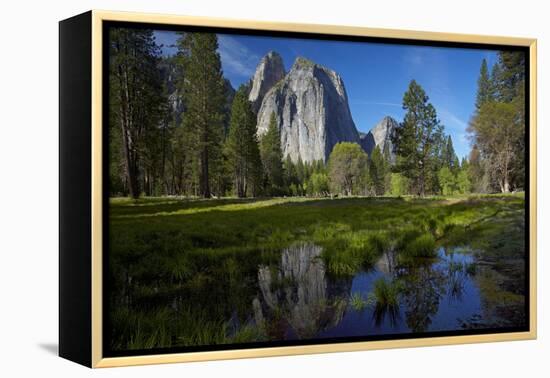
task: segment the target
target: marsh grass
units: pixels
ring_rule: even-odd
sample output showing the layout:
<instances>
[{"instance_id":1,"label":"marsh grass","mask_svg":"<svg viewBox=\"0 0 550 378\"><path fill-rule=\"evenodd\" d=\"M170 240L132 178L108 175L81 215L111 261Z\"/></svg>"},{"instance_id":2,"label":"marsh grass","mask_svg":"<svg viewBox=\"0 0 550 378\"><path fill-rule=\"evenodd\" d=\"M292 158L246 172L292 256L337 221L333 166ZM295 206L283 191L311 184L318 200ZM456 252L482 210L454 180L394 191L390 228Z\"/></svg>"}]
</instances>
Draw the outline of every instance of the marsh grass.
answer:
<instances>
[{"instance_id":1,"label":"marsh grass","mask_svg":"<svg viewBox=\"0 0 550 378\"><path fill-rule=\"evenodd\" d=\"M151 311L135 311L122 307L113 311L111 321L113 332L113 349L124 349L129 350L173 347L178 346L214 344L224 343L226 339L226 326L224 322L204 322L196 312L188 311L176 313L169 308L162 308Z\"/></svg>"},{"instance_id":2,"label":"marsh grass","mask_svg":"<svg viewBox=\"0 0 550 378\"><path fill-rule=\"evenodd\" d=\"M400 294L402 290L402 284L398 281L390 281L382 277L374 282L373 290L370 296L374 306L373 316L375 320L375 324L378 326L382 323L387 316L392 326L395 325L400 313L399 302Z\"/></svg>"},{"instance_id":3,"label":"marsh grass","mask_svg":"<svg viewBox=\"0 0 550 378\"><path fill-rule=\"evenodd\" d=\"M402 251L408 257L416 258L421 257L436 257L436 252L435 247L436 245L435 240L432 234L428 233L425 233L418 236L409 242Z\"/></svg>"},{"instance_id":4,"label":"marsh grass","mask_svg":"<svg viewBox=\"0 0 550 378\"><path fill-rule=\"evenodd\" d=\"M231 340L224 320L228 319L236 312L243 324L247 324L246 315L253 297L257 295L256 282L258 266L276 266L280 260L280 251L297 242L314 243L323 249L322 256L327 272L332 275L351 276L364 269L368 269L388 250L396 251L398 263L410 264L419 259L433 258L437 247L466 245L477 251L484 251L483 259L500 270L498 283L490 286L495 277L479 278L485 294L493 298L509 300L517 297L499 293L505 278L499 278L511 270L510 265L502 264L501 259L523 259L524 201L521 195L440 198L355 198L323 199L299 198L205 200L169 198L150 198L137 200L111 199L109 209L109 274L112 296L113 349L119 349L227 343ZM382 281L374 286L373 295L379 315L394 314L399 295L398 283ZM186 295L200 305L176 312L155 304L173 295ZM244 327L238 337L238 330L232 335L240 340L261 338L262 331ZM523 273L517 269L513 277L520 282ZM356 298L355 305L362 305L360 298Z\"/></svg>"},{"instance_id":5,"label":"marsh grass","mask_svg":"<svg viewBox=\"0 0 550 378\"><path fill-rule=\"evenodd\" d=\"M447 279L447 284L449 297L454 300L460 300L462 297L467 276L468 276L467 267L473 264L468 264L460 262L455 262L451 261L448 266Z\"/></svg>"},{"instance_id":6,"label":"marsh grass","mask_svg":"<svg viewBox=\"0 0 550 378\"><path fill-rule=\"evenodd\" d=\"M176 311L170 308L163 308L153 311L131 311L126 308L118 308L112 315L112 320L114 336L113 345L115 349L135 350L200 345L212 345L234 343L242 343L266 340L264 328L251 324L247 324L230 333L228 322L222 320L214 321L204 321L210 316L195 309L188 309L181 311Z\"/></svg>"},{"instance_id":7,"label":"marsh grass","mask_svg":"<svg viewBox=\"0 0 550 378\"><path fill-rule=\"evenodd\" d=\"M399 306L399 297L401 289L401 284L397 281L393 282L388 280L385 278L380 278L374 282L373 290L373 294L376 301L376 306L381 307L394 307Z\"/></svg>"},{"instance_id":8,"label":"marsh grass","mask_svg":"<svg viewBox=\"0 0 550 378\"><path fill-rule=\"evenodd\" d=\"M350 304L352 308L356 311L361 312L367 307L368 303L369 302L365 299L363 297L360 293L356 292L354 292L350 297Z\"/></svg>"}]
</instances>

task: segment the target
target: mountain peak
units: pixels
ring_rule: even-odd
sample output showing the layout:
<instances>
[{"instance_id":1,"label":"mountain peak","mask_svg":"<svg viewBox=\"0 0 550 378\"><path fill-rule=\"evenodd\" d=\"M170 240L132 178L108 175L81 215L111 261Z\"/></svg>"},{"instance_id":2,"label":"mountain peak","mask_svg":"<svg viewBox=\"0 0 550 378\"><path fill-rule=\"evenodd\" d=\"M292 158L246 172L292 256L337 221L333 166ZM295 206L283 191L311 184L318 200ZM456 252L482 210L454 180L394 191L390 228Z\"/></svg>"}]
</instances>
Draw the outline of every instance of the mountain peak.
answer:
<instances>
[{"instance_id":1,"label":"mountain peak","mask_svg":"<svg viewBox=\"0 0 550 378\"><path fill-rule=\"evenodd\" d=\"M392 157L394 153L393 148L392 138L394 131L398 126L398 122L390 116L386 116L381 120L367 133L361 135L361 145L366 152L370 155L376 146L379 146L381 152L383 152L386 147L390 149L390 153Z\"/></svg>"},{"instance_id":2,"label":"mountain peak","mask_svg":"<svg viewBox=\"0 0 550 378\"><path fill-rule=\"evenodd\" d=\"M276 52L272 50L267 53L260 61L256 69L252 82L252 86L249 95L249 100L252 104L253 109L257 112L266 93L278 82L285 77L285 71L282 57Z\"/></svg>"},{"instance_id":3,"label":"mountain peak","mask_svg":"<svg viewBox=\"0 0 550 378\"><path fill-rule=\"evenodd\" d=\"M281 55L277 52L273 50L271 50L261 59L281 59L282 62L282 58Z\"/></svg>"},{"instance_id":4,"label":"mountain peak","mask_svg":"<svg viewBox=\"0 0 550 378\"><path fill-rule=\"evenodd\" d=\"M295 60L293 65L292 68L311 68L317 65L317 64L310 60L304 57L300 56L298 56Z\"/></svg>"},{"instance_id":5,"label":"mountain peak","mask_svg":"<svg viewBox=\"0 0 550 378\"><path fill-rule=\"evenodd\" d=\"M300 159L305 162L311 162L319 160L327 160L335 144L341 142L359 142L359 137L352 118L343 81L337 73L314 62L304 57L297 57L289 73L266 93L258 113L258 132L260 136L267 131L271 114L275 113L281 136L281 144L284 156L289 156L294 162Z\"/></svg>"}]
</instances>

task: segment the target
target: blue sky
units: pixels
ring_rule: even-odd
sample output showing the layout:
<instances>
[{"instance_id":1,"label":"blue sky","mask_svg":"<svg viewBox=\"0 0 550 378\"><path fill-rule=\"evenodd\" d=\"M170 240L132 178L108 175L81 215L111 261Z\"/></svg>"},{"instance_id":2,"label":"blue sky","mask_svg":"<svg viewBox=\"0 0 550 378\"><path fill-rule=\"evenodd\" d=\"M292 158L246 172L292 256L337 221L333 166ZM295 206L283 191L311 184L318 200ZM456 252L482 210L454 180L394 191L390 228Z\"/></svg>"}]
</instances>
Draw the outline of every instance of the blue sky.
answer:
<instances>
[{"instance_id":1,"label":"blue sky","mask_svg":"<svg viewBox=\"0 0 550 378\"><path fill-rule=\"evenodd\" d=\"M463 157L468 155L470 147L466 131L468 122L473 112L479 69L483 58L487 59L490 67L496 60L496 50L465 49L385 44L377 43L328 41L219 34L219 48L224 74L235 88L251 78L261 57L271 50L276 51L282 56L287 72L297 56L302 56L336 71L342 78L346 87L352 115L358 131L366 132L385 116L390 115L401 123L404 113L401 105L403 95L410 81L414 79L424 88L435 108L447 134L451 135L457 155ZM173 31L156 31L155 35L157 42L164 45L163 53L168 55L175 52L173 45L178 37Z\"/></svg>"}]
</instances>

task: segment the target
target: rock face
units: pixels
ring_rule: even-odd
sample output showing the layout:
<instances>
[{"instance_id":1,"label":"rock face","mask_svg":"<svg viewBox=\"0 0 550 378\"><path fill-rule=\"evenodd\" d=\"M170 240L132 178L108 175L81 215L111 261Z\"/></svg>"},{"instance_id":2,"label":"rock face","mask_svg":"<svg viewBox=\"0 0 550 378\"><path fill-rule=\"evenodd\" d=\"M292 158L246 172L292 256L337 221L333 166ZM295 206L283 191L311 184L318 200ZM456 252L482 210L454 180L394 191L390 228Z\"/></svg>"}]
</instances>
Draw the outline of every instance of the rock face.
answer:
<instances>
[{"instance_id":1,"label":"rock face","mask_svg":"<svg viewBox=\"0 0 550 378\"><path fill-rule=\"evenodd\" d=\"M265 266L260 266L258 272L258 284L260 291L258 297L253 300L254 317L256 324L260 325L266 321L272 324L278 323L273 329L291 328L278 337L287 338L290 333L291 338L312 338L321 331L333 327L341 321L347 307L347 300L351 287L352 279L336 280L328 280L324 263L321 257L322 248L313 244L306 243L290 246L282 251L281 259L277 268Z\"/></svg>"},{"instance_id":2,"label":"rock face","mask_svg":"<svg viewBox=\"0 0 550 378\"><path fill-rule=\"evenodd\" d=\"M333 147L336 143L346 141L359 143L359 136L352 118L343 81L336 72L303 58L297 58L288 74L266 93L258 112L258 135L260 136L267 131L271 114L275 114L281 137L281 144L283 151L283 156L289 156L295 162L300 158L305 162L320 160L327 161Z\"/></svg>"},{"instance_id":3,"label":"rock face","mask_svg":"<svg viewBox=\"0 0 550 378\"><path fill-rule=\"evenodd\" d=\"M391 139L394 132L398 125L397 121L391 117L386 116L374 127L366 134L361 133L360 138L360 143L362 147L370 156L375 147L378 146L383 153L385 148L389 148L391 158L393 159L394 157L393 145Z\"/></svg>"},{"instance_id":4,"label":"rock face","mask_svg":"<svg viewBox=\"0 0 550 378\"><path fill-rule=\"evenodd\" d=\"M166 84L166 90L168 94L168 102L174 119L177 125L181 122L183 114L185 110L182 93L178 87L178 81L184 74L182 70L177 65L174 58L170 57L164 57L159 64L159 67L163 80Z\"/></svg>"},{"instance_id":5,"label":"rock face","mask_svg":"<svg viewBox=\"0 0 550 378\"><path fill-rule=\"evenodd\" d=\"M278 82L285 77L285 71L283 61L280 55L273 51L271 51L262 58L256 69L252 82L252 86L249 95L249 100L252 104L253 109L256 113L260 107L265 94Z\"/></svg>"},{"instance_id":6,"label":"rock face","mask_svg":"<svg viewBox=\"0 0 550 378\"><path fill-rule=\"evenodd\" d=\"M359 135L360 140L360 144L364 151L368 153L370 156L370 154L374 148L375 144L373 136L370 132L366 133L360 132Z\"/></svg>"},{"instance_id":7,"label":"rock face","mask_svg":"<svg viewBox=\"0 0 550 378\"><path fill-rule=\"evenodd\" d=\"M225 132L227 133L229 129L229 125L231 112L232 103L236 92L232 86L230 81L224 78L224 95L226 100L224 106L224 116L223 123Z\"/></svg>"},{"instance_id":8,"label":"rock face","mask_svg":"<svg viewBox=\"0 0 550 378\"><path fill-rule=\"evenodd\" d=\"M181 68L176 64L175 57L163 57L159 64L159 69L164 81L166 84L166 90L168 98L168 102L171 112L171 116L176 125L180 125L182 121L185 110L185 105L183 99L183 91L180 89L179 84L185 76L185 74ZM225 100L223 112L223 121L224 129L227 130L229 126L230 115L232 102L235 94L235 90L232 86L230 80L224 79L223 87Z\"/></svg>"}]
</instances>

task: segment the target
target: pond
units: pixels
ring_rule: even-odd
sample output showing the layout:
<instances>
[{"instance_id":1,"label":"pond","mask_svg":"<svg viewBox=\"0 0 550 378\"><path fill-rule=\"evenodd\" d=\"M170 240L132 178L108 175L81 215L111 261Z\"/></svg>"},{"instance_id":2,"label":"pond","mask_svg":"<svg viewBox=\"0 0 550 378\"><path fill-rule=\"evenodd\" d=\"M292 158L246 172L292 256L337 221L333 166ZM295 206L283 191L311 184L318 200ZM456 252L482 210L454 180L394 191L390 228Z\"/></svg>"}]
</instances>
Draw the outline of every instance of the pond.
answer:
<instances>
[{"instance_id":1,"label":"pond","mask_svg":"<svg viewBox=\"0 0 550 378\"><path fill-rule=\"evenodd\" d=\"M372 335L396 333L453 330L459 329L471 321L482 317L482 306L480 292L471 275L475 270L474 257L463 250L448 253L443 247L439 249L437 258L420 261L415 266L403 267L396 266L396 258L389 250L380 258L372 269L360 272L349 278L330 277L321 258L321 248L313 244L298 244L282 251L280 263L276 270L263 266L258 269L258 283L260 293L253 303L255 323L278 322L282 332L279 337L285 339L294 339ZM376 283L385 282L388 287L399 286L395 294L398 298L395 307L374 295Z\"/></svg>"},{"instance_id":2,"label":"pond","mask_svg":"<svg viewBox=\"0 0 550 378\"><path fill-rule=\"evenodd\" d=\"M133 339L126 347L139 349L161 345L202 345L280 340L296 340L398 334L415 332L450 331L474 328L487 328L509 324L506 312L498 311L502 306L498 299L497 274L492 267L479 260L479 254L468 248L438 247L436 256L431 258L419 258L403 263L394 249L386 250L369 269L362 269L352 275L335 275L328 272L323 256L323 248L311 242L298 242L278 252L268 252L270 264L256 264L252 261L228 259L219 268L203 265L201 271L196 271L186 285L176 286L170 290L148 289L151 293L140 300L136 286L130 289L131 278L123 291L128 296L120 295L119 300L125 300L128 309L133 308L123 321L128 325L133 324L128 318L137 317L134 322L145 336L143 340ZM514 302L504 308L518 308L519 303ZM140 329L150 321L149 331ZM492 300L486 295L497 296L497 301ZM220 272L216 277L208 272ZM487 295L487 284L488 279L490 289Z\"/></svg>"}]
</instances>

